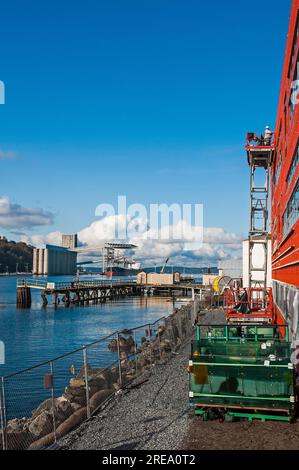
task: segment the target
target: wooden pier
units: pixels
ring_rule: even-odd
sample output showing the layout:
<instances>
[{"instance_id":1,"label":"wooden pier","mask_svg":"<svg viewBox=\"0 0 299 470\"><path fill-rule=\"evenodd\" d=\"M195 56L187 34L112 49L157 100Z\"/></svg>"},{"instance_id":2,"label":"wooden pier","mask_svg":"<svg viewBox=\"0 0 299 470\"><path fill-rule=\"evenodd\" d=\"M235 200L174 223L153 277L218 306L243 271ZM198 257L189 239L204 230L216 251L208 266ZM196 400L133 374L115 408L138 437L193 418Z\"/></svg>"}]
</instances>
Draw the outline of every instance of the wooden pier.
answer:
<instances>
[{"instance_id":1,"label":"wooden pier","mask_svg":"<svg viewBox=\"0 0 299 470\"><path fill-rule=\"evenodd\" d=\"M69 282L50 282L44 279L26 278L17 280L17 307L22 308L29 308L31 305L31 289L38 290L41 292L42 301L44 306L49 305L49 297L54 305L57 306L61 304L67 307L73 304L77 304L102 303L109 299L111 300L115 298L133 295L138 295L142 296L146 293L150 294L165 295L173 295L177 293L187 297L191 289L191 297L193 298L195 292L199 290L202 286L198 284L187 285L185 284L156 285L149 285L137 284L136 281L120 280L77 280Z\"/></svg>"},{"instance_id":2,"label":"wooden pier","mask_svg":"<svg viewBox=\"0 0 299 470\"><path fill-rule=\"evenodd\" d=\"M90 280L67 282L48 282L47 280L29 279L18 279L17 284L17 307L28 308L31 304L31 289L40 290L44 307L49 303L48 297L52 297L55 306L62 303L66 306L73 304L98 303L104 302L108 299L122 296L137 295L140 290L135 282L114 280Z\"/></svg>"}]
</instances>

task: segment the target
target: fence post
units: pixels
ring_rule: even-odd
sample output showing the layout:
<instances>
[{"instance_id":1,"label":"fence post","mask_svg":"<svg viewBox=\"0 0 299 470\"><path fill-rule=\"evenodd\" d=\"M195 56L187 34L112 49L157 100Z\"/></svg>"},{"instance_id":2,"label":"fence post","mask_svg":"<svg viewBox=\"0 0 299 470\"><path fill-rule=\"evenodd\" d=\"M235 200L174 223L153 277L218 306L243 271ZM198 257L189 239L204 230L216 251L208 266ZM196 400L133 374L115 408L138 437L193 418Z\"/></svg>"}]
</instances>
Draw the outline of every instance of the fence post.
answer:
<instances>
[{"instance_id":1,"label":"fence post","mask_svg":"<svg viewBox=\"0 0 299 470\"><path fill-rule=\"evenodd\" d=\"M137 379L138 373L138 365L137 350L136 333L136 332L135 328L133 333L134 339L134 346L135 362L135 370L136 368L135 373Z\"/></svg>"},{"instance_id":2,"label":"fence post","mask_svg":"<svg viewBox=\"0 0 299 470\"><path fill-rule=\"evenodd\" d=\"M158 338L159 354L159 362L160 362L162 358L161 353L161 347L160 332L160 322L158 322ZM164 317L163 318L164 320Z\"/></svg>"},{"instance_id":3,"label":"fence post","mask_svg":"<svg viewBox=\"0 0 299 470\"><path fill-rule=\"evenodd\" d=\"M2 446L3 450L7 450L6 431L6 422L5 393L4 381L4 377L2 375L1 380L0 399L1 428L2 432L1 431L2 437Z\"/></svg>"},{"instance_id":4,"label":"fence post","mask_svg":"<svg viewBox=\"0 0 299 470\"><path fill-rule=\"evenodd\" d=\"M193 307L193 324L197 319L198 305L197 301L198 299L196 295L194 296Z\"/></svg>"},{"instance_id":5,"label":"fence post","mask_svg":"<svg viewBox=\"0 0 299 470\"><path fill-rule=\"evenodd\" d=\"M90 417L90 411L89 392L88 373L87 353L87 350L85 346L83 349L84 371L85 385L86 393L86 397L87 415L87 419L91 418Z\"/></svg>"},{"instance_id":6,"label":"fence post","mask_svg":"<svg viewBox=\"0 0 299 470\"><path fill-rule=\"evenodd\" d=\"M152 370L152 339L151 328L151 324L148 324L148 331L149 341L150 345L149 343L150 359L150 364Z\"/></svg>"},{"instance_id":7,"label":"fence post","mask_svg":"<svg viewBox=\"0 0 299 470\"><path fill-rule=\"evenodd\" d=\"M179 336L181 340L182 343L183 341L183 334L181 320L181 313L180 310L177 314L177 323L179 334Z\"/></svg>"},{"instance_id":8,"label":"fence post","mask_svg":"<svg viewBox=\"0 0 299 470\"><path fill-rule=\"evenodd\" d=\"M171 349L172 354L175 350L175 340L174 335L172 322L170 318L166 320L168 328L168 329L170 333L169 337L172 339L170 341Z\"/></svg>"},{"instance_id":9,"label":"fence post","mask_svg":"<svg viewBox=\"0 0 299 470\"><path fill-rule=\"evenodd\" d=\"M54 362L50 361L50 365L51 383L51 396L52 406L52 410L53 426L54 440L55 444L57 442L56 429L55 411L55 407L54 388L54 384L53 367L53 363Z\"/></svg>"},{"instance_id":10,"label":"fence post","mask_svg":"<svg viewBox=\"0 0 299 470\"><path fill-rule=\"evenodd\" d=\"M119 332L117 332L117 347L118 359L119 377L120 388L124 387L123 386L122 373L121 363L120 352L119 335Z\"/></svg>"},{"instance_id":11,"label":"fence post","mask_svg":"<svg viewBox=\"0 0 299 470\"><path fill-rule=\"evenodd\" d=\"M175 335L175 330L174 328L175 324L174 326L175 318L173 322L173 320L171 320L171 329L173 340L173 349L175 353L177 346L177 339Z\"/></svg>"}]
</instances>

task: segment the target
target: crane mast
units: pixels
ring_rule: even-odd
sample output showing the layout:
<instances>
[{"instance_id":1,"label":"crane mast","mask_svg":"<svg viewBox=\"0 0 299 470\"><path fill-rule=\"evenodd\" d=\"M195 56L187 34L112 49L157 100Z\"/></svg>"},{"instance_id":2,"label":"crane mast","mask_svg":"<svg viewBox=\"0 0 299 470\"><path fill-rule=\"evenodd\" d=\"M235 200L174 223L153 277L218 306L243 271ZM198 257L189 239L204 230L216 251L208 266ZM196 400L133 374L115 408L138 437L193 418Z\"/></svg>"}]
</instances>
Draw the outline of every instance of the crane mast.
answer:
<instances>
[{"instance_id":1,"label":"crane mast","mask_svg":"<svg viewBox=\"0 0 299 470\"><path fill-rule=\"evenodd\" d=\"M260 288L266 291L267 287L268 271L268 242L269 238L268 225L269 212L268 208L269 204L269 185L270 167L272 163L274 150L274 146L270 141L269 145L251 145L250 139L251 133L247 135L246 147L248 162L250 169L250 223L248 240L249 244L248 276L250 289L256 288ZM254 265L253 258L254 250L257 245L263 246L263 266L258 268ZM259 170L259 178L256 177L257 170ZM261 276L256 275L261 271Z\"/></svg>"},{"instance_id":2,"label":"crane mast","mask_svg":"<svg viewBox=\"0 0 299 470\"><path fill-rule=\"evenodd\" d=\"M250 169L250 219L248 239L245 243L249 252L244 249L244 265L246 268L243 272L243 288L231 288L226 290L226 318L229 323L235 322L272 323L273 319L272 288L268 285L268 247L270 236L268 229L269 208L269 191L270 169L273 160L274 150L274 144L272 141L272 133L269 131L271 138L267 139L259 138L253 133L247 133L246 146L247 158ZM257 261L261 261L258 265Z\"/></svg>"}]
</instances>

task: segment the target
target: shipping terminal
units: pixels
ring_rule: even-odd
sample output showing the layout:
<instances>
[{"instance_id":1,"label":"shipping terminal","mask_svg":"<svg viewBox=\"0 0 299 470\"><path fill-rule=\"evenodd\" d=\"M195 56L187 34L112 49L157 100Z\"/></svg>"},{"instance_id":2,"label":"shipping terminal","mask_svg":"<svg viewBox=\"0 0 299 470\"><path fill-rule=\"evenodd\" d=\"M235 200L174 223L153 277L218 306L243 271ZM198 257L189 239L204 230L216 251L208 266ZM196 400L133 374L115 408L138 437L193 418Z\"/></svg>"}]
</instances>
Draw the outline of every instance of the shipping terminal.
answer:
<instances>
[{"instance_id":1,"label":"shipping terminal","mask_svg":"<svg viewBox=\"0 0 299 470\"><path fill-rule=\"evenodd\" d=\"M244 163L248 168L248 215L249 225L248 236L243 243L242 277L229 276L220 270L219 275L208 273L201 284L184 279L179 272L166 273L167 258L159 273L142 271L135 261L120 254L120 250L133 249L135 244L107 243L101 248L102 274L108 275L109 279L92 281L80 280L58 283L35 279L20 279L17 283L19 308L28 308L31 303L30 289L40 289L46 306L48 296L55 296L55 306L104 302L123 296L140 295L142 299L164 292L184 295L188 302L163 319L129 330L117 331L113 337L106 338L105 348L117 355L112 367L100 368L94 360L96 353L88 358L88 353L95 343L83 348L83 365L79 368L71 365L72 376L62 396L54 398L53 369L44 376L45 388L52 391L52 409L54 414L54 400L75 402L77 407L57 428L50 426L47 433L22 443L24 448L39 449L55 444L84 421L94 417L71 441L62 441L68 449L85 444L84 433L94 436L93 427L97 421L96 413L117 395L118 401L105 422L100 415L96 438L100 449L108 434L101 431L115 418L118 424L120 415L125 419L131 405L134 426L126 425L126 432L134 431L144 419L143 392L150 377L161 374L162 385L156 380L157 391L150 407L145 405L149 423L157 418L150 415L161 389L182 374L181 366L164 377L163 368L167 362L178 360L181 350L188 345L188 359L184 358L184 380L177 380L177 390L172 391L173 408L182 383L187 387L185 396L194 422L217 420L230 426L231 422L250 421L278 421L292 424L298 419L299 385L299 110L299 0L292 1L275 130L267 125L262 129L249 128L244 140ZM67 238L64 247L47 246L34 252L35 274L49 274L48 270L63 256L67 258L72 270L76 265L76 254L85 250ZM4 410L5 392L1 392L2 448L20 448L13 442L9 442ZM137 395L140 389L141 399L130 399L130 393ZM135 274L137 279L126 280L125 276ZM167 402L165 416L172 409ZM2 377L3 383L15 377ZM125 410L123 414L117 412L117 406ZM135 415L139 411L142 416L138 421ZM113 280L114 276L122 276L122 280ZM121 449L118 438L115 449Z\"/></svg>"}]
</instances>

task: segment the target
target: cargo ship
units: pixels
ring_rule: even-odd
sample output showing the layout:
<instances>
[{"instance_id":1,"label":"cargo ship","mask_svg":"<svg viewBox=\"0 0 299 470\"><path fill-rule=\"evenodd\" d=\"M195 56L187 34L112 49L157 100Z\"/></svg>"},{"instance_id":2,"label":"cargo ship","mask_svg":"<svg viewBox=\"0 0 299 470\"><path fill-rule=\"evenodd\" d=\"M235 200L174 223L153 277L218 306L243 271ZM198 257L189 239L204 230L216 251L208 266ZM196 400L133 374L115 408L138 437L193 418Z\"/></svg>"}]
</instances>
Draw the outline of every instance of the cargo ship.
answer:
<instances>
[{"instance_id":1,"label":"cargo ship","mask_svg":"<svg viewBox=\"0 0 299 470\"><path fill-rule=\"evenodd\" d=\"M108 267L105 273L105 275L110 277L119 276L137 276L137 275L140 271L140 265L139 263L135 263L130 267L124 267L118 266Z\"/></svg>"}]
</instances>

